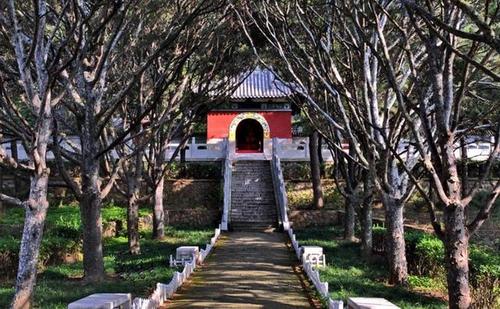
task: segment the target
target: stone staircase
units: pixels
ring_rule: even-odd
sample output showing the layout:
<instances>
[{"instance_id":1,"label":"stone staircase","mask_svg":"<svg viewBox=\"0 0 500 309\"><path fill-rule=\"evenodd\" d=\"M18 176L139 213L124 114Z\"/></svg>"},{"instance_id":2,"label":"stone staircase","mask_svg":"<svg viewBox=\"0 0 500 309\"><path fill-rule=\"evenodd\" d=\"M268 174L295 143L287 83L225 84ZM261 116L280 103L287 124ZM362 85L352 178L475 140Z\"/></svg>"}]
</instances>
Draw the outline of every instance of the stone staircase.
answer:
<instances>
[{"instance_id":1,"label":"stone staircase","mask_svg":"<svg viewBox=\"0 0 500 309\"><path fill-rule=\"evenodd\" d=\"M236 161L233 166L231 197L230 225L232 230L239 231L274 231L278 224L278 216L269 161Z\"/></svg>"}]
</instances>

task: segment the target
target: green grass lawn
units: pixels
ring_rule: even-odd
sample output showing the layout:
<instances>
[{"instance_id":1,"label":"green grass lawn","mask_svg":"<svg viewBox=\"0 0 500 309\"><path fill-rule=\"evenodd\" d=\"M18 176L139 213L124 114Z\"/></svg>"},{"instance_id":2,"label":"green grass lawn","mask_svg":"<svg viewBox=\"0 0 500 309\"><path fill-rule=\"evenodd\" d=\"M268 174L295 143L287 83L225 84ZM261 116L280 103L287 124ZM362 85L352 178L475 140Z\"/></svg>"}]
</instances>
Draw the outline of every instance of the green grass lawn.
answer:
<instances>
[{"instance_id":1,"label":"green grass lawn","mask_svg":"<svg viewBox=\"0 0 500 309\"><path fill-rule=\"evenodd\" d=\"M345 303L348 297L378 297L385 298L402 308L447 308L446 303L440 299L426 295L425 290L429 293L435 290L441 290L429 278L412 276L410 283L419 285L408 289L391 286L386 283L387 267L382 261L365 262L361 257L359 244L345 242L337 240L342 234L341 228L335 229L331 228L296 230L298 240L300 245L315 245L323 247L327 262L327 267L320 271L322 280L328 282L332 299L342 299Z\"/></svg>"},{"instance_id":2,"label":"green grass lawn","mask_svg":"<svg viewBox=\"0 0 500 309\"><path fill-rule=\"evenodd\" d=\"M81 262L45 266L38 276L34 299L36 308L66 308L68 303L93 293L104 292L122 292L132 293L134 297L148 297L152 292L157 282L168 283L176 269L168 268L168 258L170 254L174 254L177 247L183 245L193 245L204 246L213 235L213 229L196 229L167 227L165 240L157 241L151 240L150 231L141 231L141 255L135 256L128 254L127 247L127 238L123 236L107 238L104 243L105 265L107 277L103 282L96 284L84 284L81 279L83 275L83 267ZM70 229L63 234L70 235L76 233L68 226L79 227L78 208L69 206L49 210L48 222L54 230L60 230L64 227ZM7 308L14 292L14 279L0 279L0 308ZM104 210L103 218L123 218L124 210L114 207ZM1 220L0 223L8 222L12 224L18 222L19 215L17 210ZM9 243L8 247L13 246L11 237L6 241L2 235L0 239L0 250L2 250L2 243ZM54 232L50 230L45 233L49 239L55 237ZM78 242L78 239L74 240L63 238L63 240Z\"/></svg>"}]
</instances>

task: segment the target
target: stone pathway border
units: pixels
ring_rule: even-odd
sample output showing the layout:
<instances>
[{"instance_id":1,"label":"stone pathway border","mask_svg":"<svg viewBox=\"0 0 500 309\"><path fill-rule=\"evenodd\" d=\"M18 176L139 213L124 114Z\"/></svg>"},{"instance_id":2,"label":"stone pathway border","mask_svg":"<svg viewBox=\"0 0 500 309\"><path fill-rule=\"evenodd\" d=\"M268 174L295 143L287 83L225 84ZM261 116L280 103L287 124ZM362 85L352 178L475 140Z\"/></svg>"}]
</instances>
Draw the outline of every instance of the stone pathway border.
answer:
<instances>
[{"instance_id":1,"label":"stone pathway border","mask_svg":"<svg viewBox=\"0 0 500 309\"><path fill-rule=\"evenodd\" d=\"M303 268L309 279L313 284L323 299L326 300L329 309L343 309L343 301L340 300L338 301L332 299L329 294L328 282L322 282L319 274L318 270L313 267L309 262L302 260L302 248L297 240L292 228L289 228L287 232L297 257L302 263Z\"/></svg>"},{"instance_id":2,"label":"stone pathway border","mask_svg":"<svg viewBox=\"0 0 500 309\"><path fill-rule=\"evenodd\" d=\"M157 283L155 291L152 294L148 299L140 298L135 298L132 303L132 309L152 309L157 308L169 298L171 298L177 290L184 283L185 283L195 269L198 263L201 264L208 256L217 242L221 232L221 224L219 227L215 229L215 235L211 238L210 243L206 245L205 249L201 249L198 261L194 260L190 263L186 264L182 272L175 272L173 277L168 284Z\"/></svg>"}]
</instances>

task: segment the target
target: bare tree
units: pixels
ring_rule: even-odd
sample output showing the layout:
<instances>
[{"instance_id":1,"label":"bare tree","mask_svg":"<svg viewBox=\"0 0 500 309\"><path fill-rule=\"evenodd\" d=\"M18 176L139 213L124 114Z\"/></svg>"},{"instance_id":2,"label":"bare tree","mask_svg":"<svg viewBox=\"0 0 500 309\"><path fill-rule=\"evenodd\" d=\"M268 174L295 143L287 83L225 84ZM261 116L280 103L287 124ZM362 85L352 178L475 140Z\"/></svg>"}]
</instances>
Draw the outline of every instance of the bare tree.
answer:
<instances>
[{"instance_id":1,"label":"bare tree","mask_svg":"<svg viewBox=\"0 0 500 309\"><path fill-rule=\"evenodd\" d=\"M104 275L102 244L102 236L101 207L102 201L112 189L122 165L117 163L107 178L107 183L102 184L102 174L100 163L106 153L118 144L141 123L142 119L153 109L153 105L145 107L144 111L117 139L103 143L103 133L118 109L124 102L125 97L133 90L141 76L161 55L165 55L171 65L165 77L167 84L175 80L183 62L189 57L189 53L175 50L179 38L192 27L200 17L215 11L222 7L225 1L176 1L176 5L164 8L156 1L141 2L140 6L133 0L95 4L87 2L81 2L75 11L75 19L82 21L77 30L82 39L78 41L78 51L65 76L66 87L70 96L64 99L65 117L57 118L63 130L78 133L80 140L80 144L73 153L64 149L58 149L64 158L80 166L81 186L65 176L65 178L80 203L83 227L84 272L87 281L100 281ZM147 50L145 60L132 72L125 70L120 75L120 64L127 61L126 55L134 48ZM158 22L157 17L162 15L162 23ZM62 175L68 175L63 170Z\"/></svg>"},{"instance_id":2,"label":"bare tree","mask_svg":"<svg viewBox=\"0 0 500 309\"><path fill-rule=\"evenodd\" d=\"M247 21L242 23L255 27L266 39L282 60L285 74L292 77L298 91L306 97L306 104L316 113L342 134L343 138L350 141L351 150L355 157L355 161L366 169L375 168L374 172L366 174L375 176L373 183L382 199L386 213L387 239L387 253L390 269L389 279L392 283L405 284L408 276L405 253L403 208L414 188L406 171L401 169L397 158L393 153L407 133L406 122L414 120L415 114L411 120L401 116L401 112L392 113L397 97L389 84L379 82L380 64L376 52L380 47L379 31L385 31L388 19L386 15L377 11L368 3L355 1L338 3L328 1L305 5L297 1L286 3L275 1L265 1L257 6L247 5L246 14ZM405 65L400 65L395 76L398 83L406 86L401 90L406 94L412 91L411 83L408 79L409 73ZM325 108L311 90L308 83L313 77L318 89L323 89L331 99L329 101L333 106ZM404 151L409 169L417 167L419 155L413 148ZM402 55L404 51L393 48L390 53ZM333 138L331 145L336 148L340 147ZM420 65L421 59L416 59L416 65ZM252 34L246 29L251 39ZM389 2L381 4L388 6Z\"/></svg>"},{"instance_id":3,"label":"bare tree","mask_svg":"<svg viewBox=\"0 0 500 309\"><path fill-rule=\"evenodd\" d=\"M20 140L28 156L28 163L20 162L13 157L8 156L0 146L0 165L10 167L17 171L23 171L30 176L30 188L28 196L23 200L0 193L0 200L24 208L26 212L20 251L15 294L11 304L11 308L31 308L33 291L35 285L39 252L48 205L47 193L50 171L46 158L52 132L52 118L53 112L65 94L65 89L58 84L59 76L73 56L68 51L75 37L73 24L67 24L66 14L71 7L69 0L51 4L46 1L21 2L11 0L0 3L0 23L2 54L0 61L0 144L3 140L3 135L6 134Z\"/></svg>"},{"instance_id":4,"label":"bare tree","mask_svg":"<svg viewBox=\"0 0 500 309\"><path fill-rule=\"evenodd\" d=\"M477 96L477 89L483 89L486 84L492 91L498 93L500 80L495 72L498 65L498 38L491 37L488 28L492 21L482 22L498 18L498 9L490 10L488 1L470 6L460 1L438 1L421 5L410 1L402 1L408 13L408 22L396 24L404 35L412 30L416 35L412 37L405 36L405 41L413 41L407 46L407 58L414 59L417 53L414 46L425 46L426 66L419 71L412 70L413 78L418 82L416 86L418 90L414 96L405 96L400 93L400 87L393 77L394 68L399 60L389 56L385 51L388 44L384 33L379 33L384 51L380 56L383 60L387 77L398 94L398 103L406 118L411 109L419 116L420 122L408 124L417 148L421 154L424 167L427 173L438 203L443 208L443 223L437 221L436 206L434 200L411 175L420 192L428 202L431 221L436 233L444 242L447 273L449 303L451 308L470 308L471 298L468 277L469 273L468 252L470 236L476 232L490 214L500 193L500 184L498 180L489 193L488 200L473 218L467 218L468 205L481 189L483 183L490 173L491 167L500 150L500 118L498 100L493 96ZM456 152L461 139L470 135L472 131L493 132L492 152L485 164L484 172L469 190L462 189L468 180L460 175L458 169L460 158ZM466 105L471 101L482 105L479 119L466 113ZM471 21L479 28L478 34L468 33L464 30L470 25Z\"/></svg>"},{"instance_id":5,"label":"bare tree","mask_svg":"<svg viewBox=\"0 0 500 309\"><path fill-rule=\"evenodd\" d=\"M165 158L169 142L175 137L180 137L185 141L190 135L193 123L206 113L207 109L221 99L234 85L222 82L245 68L240 49L242 43L241 36L237 34L231 11L226 9L208 14L194 22L192 26L181 34L175 44L174 55L182 61L172 61L171 54L161 55L142 75L137 88L138 99L134 96L130 99L137 104L127 103L120 108L123 127L119 133L112 127L107 128L114 141L131 123L136 122L144 113L146 106L152 106L143 120L145 126L139 128L121 143L117 144L115 148L121 158L129 158L123 163L125 167L121 173L123 188L120 184L116 187L128 199L128 222L129 252L139 254L138 211L138 204L153 198L153 238L163 238L165 220L163 207L164 193L163 186L165 174L174 158ZM148 189L141 198L140 184L142 175L146 181ZM233 66L236 61L241 66ZM143 175L143 165L147 173ZM141 59L142 50L137 58ZM233 40L226 40L229 35ZM142 61L136 61L138 66ZM111 160L109 165L113 165Z\"/></svg>"}]
</instances>

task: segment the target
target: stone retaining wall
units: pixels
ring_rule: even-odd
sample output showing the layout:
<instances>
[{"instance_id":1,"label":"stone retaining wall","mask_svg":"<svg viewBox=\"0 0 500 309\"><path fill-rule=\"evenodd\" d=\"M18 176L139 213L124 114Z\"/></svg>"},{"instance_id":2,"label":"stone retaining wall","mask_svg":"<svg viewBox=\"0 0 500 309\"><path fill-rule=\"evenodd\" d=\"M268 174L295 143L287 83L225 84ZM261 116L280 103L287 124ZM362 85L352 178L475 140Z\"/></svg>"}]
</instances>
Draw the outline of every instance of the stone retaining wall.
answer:
<instances>
[{"instance_id":1,"label":"stone retaining wall","mask_svg":"<svg viewBox=\"0 0 500 309\"><path fill-rule=\"evenodd\" d=\"M165 214L166 221L166 225L180 226L201 227L211 227L216 226L218 222L220 222L222 214L222 210L218 209L192 208L186 208L188 209L176 210L168 210Z\"/></svg>"},{"instance_id":2,"label":"stone retaining wall","mask_svg":"<svg viewBox=\"0 0 500 309\"><path fill-rule=\"evenodd\" d=\"M294 229L301 229L309 227L329 226L334 225L340 224L342 217L342 212L334 210L291 210L289 213L289 220L291 224Z\"/></svg>"},{"instance_id":3,"label":"stone retaining wall","mask_svg":"<svg viewBox=\"0 0 500 309\"><path fill-rule=\"evenodd\" d=\"M217 209L221 207L222 203L222 189L220 180L202 179L181 179L177 180L167 180L165 183L165 206L166 210L177 210L191 208L196 208Z\"/></svg>"}]
</instances>

